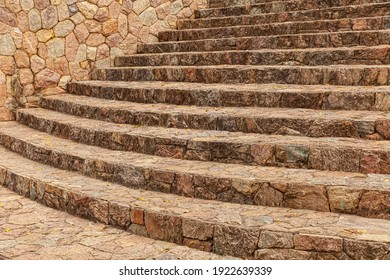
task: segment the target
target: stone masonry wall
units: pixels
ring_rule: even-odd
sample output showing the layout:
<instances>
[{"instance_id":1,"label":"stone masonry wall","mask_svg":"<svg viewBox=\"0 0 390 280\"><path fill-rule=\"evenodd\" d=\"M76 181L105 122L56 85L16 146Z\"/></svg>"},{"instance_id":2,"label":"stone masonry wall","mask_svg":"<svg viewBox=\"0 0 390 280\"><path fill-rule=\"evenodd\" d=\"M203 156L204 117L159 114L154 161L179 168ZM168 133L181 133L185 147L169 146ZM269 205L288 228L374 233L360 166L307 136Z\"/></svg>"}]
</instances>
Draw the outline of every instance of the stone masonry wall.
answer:
<instances>
[{"instance_id":1,"label":"stone masonry wall","mask_svg":"<svg viewBox=\"0 0 390 280\"><path fill-rule=\"evenodd\" d=\"M135 53L137 43L142 42L146 43L158 41L157 36L159 31L175 28L177 19L193 17L194 10L205 6L207 0L90 0L86 1L74 0L0 0L0 121L13 119L12 110L19 107L28 107L35 103L39 94L51 94L61 91L70 80L84 80L88 79L93 68L109 66L114 56Z\"/></svg>"}]
</instances>

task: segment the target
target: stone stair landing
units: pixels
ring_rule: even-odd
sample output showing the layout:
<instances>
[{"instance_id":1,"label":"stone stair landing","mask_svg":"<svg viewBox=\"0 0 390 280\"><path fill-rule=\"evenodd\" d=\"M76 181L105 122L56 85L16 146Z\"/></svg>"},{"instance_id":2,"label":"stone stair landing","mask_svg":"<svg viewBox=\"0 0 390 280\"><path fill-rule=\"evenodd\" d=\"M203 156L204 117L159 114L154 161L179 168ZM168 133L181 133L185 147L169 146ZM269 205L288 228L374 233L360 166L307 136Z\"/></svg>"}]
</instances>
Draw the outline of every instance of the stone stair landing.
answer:
<instances>
[{"instance_id":1,"label":"stone stair landing","mask_svg":"<svg viewBox=\"0 0 390 280\"><path fill-rule=\"evenodd\" d=\"M40 97L39 108L19 109L16 122L0 123L0 184L41 204L87 219L152 239L174 243L207 252L197 254L192 249L187 257L217 258L214 254L249 259L390 259L390 92L389 1L345 0L324 1L210 0L210 7L196 12L196 19L179 21L177 30L161 32L157 43L139 45L137 55L115 57L114 67L95 69L92 80L69 83L67 93Z\"/></svg>"}]
</instances>

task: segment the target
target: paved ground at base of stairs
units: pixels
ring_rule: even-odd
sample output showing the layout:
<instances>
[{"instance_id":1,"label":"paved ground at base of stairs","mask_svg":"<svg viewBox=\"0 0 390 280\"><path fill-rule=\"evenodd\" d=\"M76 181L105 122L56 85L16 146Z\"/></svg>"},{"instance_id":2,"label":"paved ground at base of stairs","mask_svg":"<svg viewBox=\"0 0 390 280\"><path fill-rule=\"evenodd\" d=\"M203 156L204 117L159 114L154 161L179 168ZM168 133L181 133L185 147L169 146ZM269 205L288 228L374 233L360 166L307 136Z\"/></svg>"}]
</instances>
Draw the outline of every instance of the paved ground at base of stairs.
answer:
<instances>
[{"instance_id":1,"label":"paved ground at base of stairs","mask_svg":"<svg viewBox=\"0 0 390 280\"><path fill-rule=\"evenodd\" d=\"M4 187L0 186L0 259L69 259L73 260L88 259L110 260L131 259L218 259L226 258L213 254L195 250L186 247L134 235L127 232L104 225L91 222L44 206L18 195Z\"/></svg>"}]
</instances>

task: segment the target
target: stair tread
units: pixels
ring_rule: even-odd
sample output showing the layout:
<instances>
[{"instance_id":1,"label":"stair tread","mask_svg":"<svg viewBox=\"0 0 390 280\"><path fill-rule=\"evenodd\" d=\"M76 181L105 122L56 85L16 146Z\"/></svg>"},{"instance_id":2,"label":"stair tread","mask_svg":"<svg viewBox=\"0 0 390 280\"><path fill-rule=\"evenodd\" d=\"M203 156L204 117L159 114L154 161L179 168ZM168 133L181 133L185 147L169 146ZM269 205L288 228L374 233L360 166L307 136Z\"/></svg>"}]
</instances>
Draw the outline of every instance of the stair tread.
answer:
<instances>
[{"instance_id":1,"label":"stair tread","mask_svg":"<svg viewBox=\"0 0 390 280\"><path fill-rule=\"evenodd\" d=\"M389 69L390 67L389 65L373 65L357 64L353 64L321 65L317 65L313 66L301 65L295 66L297 65L234 65L225 64L221 65L208 65L180 66L182 65L174 66L165 65L163 66L136 66L132 67L128 66L124 67L120 67L100 68L99 70L111 69L115 70L138 69L186 69L190 68L209 69L214 69L212 68L221 69L235 69L239 70L244 69L263 69L267 68L274 69L297 69L295 70L304 69L336 69L334 70L343 69L353 69L372 68Z\"/></svg>"},{"instance_id":2,"label":"stair tread","mask_svg":"<svg viewBox=\"0 0 390 280\"><path fill-rule=\"evenodd\" d=\"M351 22L362 20L383 20L383 18L387 18L389 16L384 16L380 17L359 17L355 18L327 19L319 19L307 21L297 21L275 22L258 24L246 25L224 26L219 27L201 28L197 28L181 29L177 30L175 29L164 31L161 33L170 32L176 33L191 32L201 31L224 30L231 30L244 29L257 28L267 26L285 26L302 24L315 23L329 23L342 22L344 27L345 27L347 20ZM382 30L381 28L378 30Z\"/></svg>"},{"instance_id":3,"label":"stair tread","mask_svg":"<svg viewBox=\"0 0 390 280\"><path fill-rule=\"evenodd\" d=\"M142 89L146 88L154 89L169 88L183 90L183 91L190 90L202 90L206 91L215 90L219 90L235 92L249 91L258 92L300 92L300 91L309 93L314 92L361 92L362 94L370 92L390 92L390 86L347 86L325 85L301 85L269 84L219 84L197 83L175 82L149 81L114 81L92 80L87 81L75 81L71 83L101 87L124 88L131 88Z\"/></svg>"},{"instance_id":4,"label":"stair tread","mask_svg":"<svg viewBox=\"0 0 390 280\"><path fill-rule=\"evenodd\" d=\"M380 17L364 17L348 19L341 19L287 22L249 25L241 25L222 27L199 28L172 30L163 31L158 34L158 38L162 41L177 41L212 38L213 39L231 37L244 37L249 35L254 36L265 36L285 34L311 34L326 31L330 33L342 30L346 31L361 30L387 30L387 18L389 17L384 16Z\"/></svg>"},{"instance_id":5,"label":"stair tread","mask_svg":"<svg viewBox=\"0 0 390 280\"><path fill-rule=\"evenodd\" d=\"M62 94L42 97L46 100L58 100L87 106L91 106L108 109L129 110L133 110L139 112L144 112L160 114L179 114L198 115L223 116L230 115L240 117L259 117L276 118L280 117L292 119L296 118L330 120L340 119L356 121L375 121L378 119L389 119L390 117L386 112L358 111L328 110L323 111L310 109L280 108L267 108L245 107L211 107L189 106L183 106L168 104L146 104L113 100L103 100L99 98L66 94Z\"/></svg>"},{"instance_id":6,"label":"stair tread","mask_svg":"<svg viewBox=\"0 0 390 280\"><path fill-rule=\"evenodd\" d=\"M47 120L48 121L53 121L79 128L95 131L102 131L154 138L162 138L173 139L177 141L211 142L220 143L255 144L265 143L279 145L302 145L341 148L348 148L370 150L378 150L386 152L390 152L390 141L380 141L335 137L329 138L325 137L319 138L315 138L302 136L272 135L248 133L208 130L185 129L157 127L142 127L129 124L117 124L100 120L88 119L40 108L33 108L31 109L21 109L18 113L23 113Z\"/></svg>"},{"instance_id":7,"label":"stair tread","mask_svg":"<svg viewBox=\"0 0 390 280\"><path fill-rule=\"evenodd\" d=\"M172 48L183 47L183 51L190 49L195 52L204 50L206 45L208 50L214 50L223 47L224 50L228 50L233 48L244 49L257 49L268 48L269 43L265 44L261 41L270 40L279 40L283 41L283 45L277 45L276 49L283 47L288 48L307 48L307 46L316 45L320 46L325 43L317 40L318 38L324 40L324 38L331 37L334 41L331 45L343 45L342 40L347 41L346 45L350 46L351 44L360 45L362 40L358 40L360 43L353 43L354 39L351 42L351 38L358 38L364 36L366 41L363 45L367 45L368 39L373 40L378 40L379 44L386 44L389 33L388 30L372 30L367 31L350 31L328 32L290 34L263 36L252 36L223 38L211 38L175 41L150 43L146 44L140 44L139 50L143 51L146 48L154 48L152 52L163 52L180 51ZM293 39L297 41L291 47L285 42ZM304 40L313 40L311 45L307 42L303 41L303 38L307 38ZM173 50L168 49L160 50L158 48L162 48L171 47ZM376 45L371 41L370 45ZM196 47L192 48L190 47L196 44ZM255 46L261 44L260 47Z\"/></svg>"},{"instance_id":8,"label":"stair tread","mask_svg":"<svg viewBox=\"0 0 390 280\"><path fill-rule=\"evenodd\" d=\"M188 52L155 53L149 54L140 54L117 56L114 61L115 67L132 66L193 65L218 65L222 64L255 65L304 65L311 66L336 64L349 65L359 64L370 65L387 65L390 59L389 53L390 45L379 45L377 46L363 46L345 47L323 48L289 49L273 49L251 50L208 51Z\"/></svg>"},{"instance_id":9,"label":"stair tread","mask_svg":"<svg viewBox=\"0 0 390 280\"><path fill-rule=\"evenodd\" d=\"M118 58L125 57L144 57L163 56L180 55L203 54L246 54L269 53L288 53L295 52L299 53L326 52L349 51L374 51L386 49L390 48L390 45L376 45L374 46L363 46L343 47L321 48L316 48L294 49L268 49L264 48L259 50L232 50L220 51L216 50L210 51L202 51L202 50L195 52L196 51L182 52L156 53L147 53L117 56Z\"/></svg>"},{"instance_id":10,"label":"stair tread","mask_svg":"<svg viewBox=\"0 0 390 280\"><path fill-rule=\"evenodd\" d=\"M383 3L371 3L356 5L350 5L334 7L327 7L315 9L311 9L298 11L276 12L272 13L258 14L245 14L233 16L215 17L211 17L192 19L185 19L180 21L188 23L204 22L208 22L222 20L226 21L233 20L233 21L246 20L258 18L264 18L268 16L275 16L282 15L284 16L277 19L285 22L288 15L292 16L309 14L312 13L327 12L330 14L333 12L345 12L345 10L352 11L359 9L372 9L384 7L389 7L388 1ZM346 18L343 16L334 15L339 18ZM290 21L295 21L293 17ZM308 16L308 21L310 18ZM350 13L347 14L350 16Z\"/></svg>"},{"instance_id":11,"label":"stair tread","mask_svg":"<svg viewBox=\"0 0 390 280\"><path fill-rule=\"evenodd\" d=\"M125 151L118 151L106 149L100 147L87 145L69 140L56 137L46 133L35 130L15 122L0 123L0 131L3 136L9 136L15 139L19 139L26 143L30 143L34 146L75 156L76 158L93 159L119 165L136 166L147 168L153 170L166 170L201 175L205 175L216 178L229 178L247 180L266 180L281 183L288 181L290 183L311 183L315 185L342 186L347 185L352 188L367 188L375 190L390 190L389 176L386 174L366 174L346 172L323 171L299 169L293 169L274 167L248 166L237 164L228 164L212 162L202 162L160 157Z\"/></svg>"},{"instance_id":12,"label":"stair tread","mask_svg":"<svg viewBox=\"0 0 390 280\"><path fill-rule=\"evenodd\" d=\"M179 216L185 219L196 220L217 225L243 227L247 228L296 233L297 234L312 234L324 236L332 236L363 241L390 242L390 221L379 219L371 219L341 214L316 212L309 210L301 210L234 204L223 202L202 200L149 191L131 189L118 185L86 177L73 172L64 171L29 160L0 147L1 154L0 163L1 169L13 174L45 183L55 189L51 191L64 193L73 192L89 198L93 201L106 202L113 204L119 204L130 205L134 208L138 208L167 215Z\"/></svg>"},{"instance_id":13,"label":"stair tread","mask_svg":"<svg viewBox=\"0 0 390 280\"><path fill-rule=\"evenodd\" d=\"M305 6L299 5L303 1L297 0L293 0L291 1L270 1L258 3L239 4L223 7L213 7L202 9L197 12L197 18L207 18L211 16L214 17L218 16L220 17L224 17L230 14L240 15L241 14L245 14L260 13L257 11L262 8L271 11L275 10L286 11L304 11L313 9L318 8L329 8L342 6L353 5L347 2L339 4L331 3L327 3L322 1L313 3L313 2L307 1ZM359 2L353 4L355 5L362 5L367 4L367 1ZM374 3L382 3L384 4L388 2L388 0L382 1L371 1Z\"/></svg>"},{"instance_id":14,"label":"stair tread","mask_svg":"<svg viewBox=\"0 0 390 280\"><path fill-rule=\"evenodd\" d=\"M0 259L27 260L45 259L50 260L91 260L96 259L103 260L156 259L160 260L167 259L200 259L209 260L232 259L232 257L224 257L212 253L199 251L190 248L135 235L125 231L89 221L40 205L36 202L21 196L12 191L0 186L0 203L5 204L0 209L0 220L2 227L11 227L11 232L3 235L2 241L8 237L13 242L2 242L2 247L0 255ZM54 172L45 166L33 165L33 167L42 168L41 174L45 171ZM14 164L18 157L9 157L10 165ZM43 176L37 176L39 181ZM0 152L3 156L3 148ZM57 173L57 179L61 176Z\"/></svg>"}]
</instances>

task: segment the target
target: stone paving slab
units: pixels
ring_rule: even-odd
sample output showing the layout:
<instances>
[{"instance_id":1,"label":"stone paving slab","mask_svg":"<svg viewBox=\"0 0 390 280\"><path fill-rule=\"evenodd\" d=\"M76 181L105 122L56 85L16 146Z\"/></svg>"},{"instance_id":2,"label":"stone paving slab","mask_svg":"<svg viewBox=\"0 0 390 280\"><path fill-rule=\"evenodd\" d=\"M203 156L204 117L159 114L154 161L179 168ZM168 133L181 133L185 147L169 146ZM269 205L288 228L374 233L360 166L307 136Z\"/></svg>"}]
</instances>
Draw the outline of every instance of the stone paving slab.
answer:
<instances>
[{"instance_id":1,"label":"stone paving slab","mask_svg":"<svg viewBox=\"0 0 390 280\"><path fill-rule=\"evenodd\" d=\"M246 50L273 49L296 49L309 48L334 47L371 46L383 44L388 44L390 36L390 31L386 30L371 30L369 31L353 31L331 32L294 34L270 36L252 36L229 38L210 39L187 41L178 41L143 44L138 44L138 53L183 52L210 51L233 50Z\"/></svg>"},{"instance_id":2,"label":"stone paving slab","mask_svg":"<svg viewBox=\"0 0 390 280\"><path fill-rule=\"evenodd\" d=\"M370 3L383 3L390 2L387 0L339 0L326 1L308 0L304 1L300 0L296 0L292 1L269 1L241 4L238 1L236 5L231 6L228 4L223 7L215 7L206 9L196 10L195 15L196 18L219 17L231 16L233 15L237 16L247 14L256 14L281 12L290 11L297 11L317 9L351 5L360 5Z\"/></svg>"},{"instance_id":3,"label":"stone paving slab","mask_svg":"<svg viewBox=\"0 0 390 280\"><path fill-rule=\"evenodd\" d=\"M84 95L99 98L144 103L165 103L185 106L188 105L222 107L267 107L300 108L330 110L361 110L386 111L390 110L390 105L388 101L390 93L390 87L353 87L337 86L265 84L213 84L191 83L157 82L90 81L80 81L67 84L67 92L77 95Z\"/></svg>"},{"instance_id":4,"label":"stone paving slab","mask_svg":"<svg viewBox=\"0 0 390 280\"><path fill-rule=\"evenodd\" d=\"M0 185L0 259L27 260L98 260L157 259L161 260L168 259L200 259L207 260L228 259L228 258L190 248L135 235L125 231L102 224L89 221L46 207L17 194Z\"/></svg>"},{"instance_id":5,"label":"stone paving slab","mask_svg":"<svg viewBox=\"0 0 390 280\"><path fill-rule=\"evenodd\" d=\"M312 137L336 137L369 138L379 135L384 139L390 139L390 134L388 130L390 118L386 112L362 111L335 111L327 110L323 111L306 109L274 108L239 107L210 107L180 106L168 104L144 104L111 100L107 100L86 96L81 96L66 94L41 97L40 106L44 108L78 116L117 123L147 126L172 127L176 128L226 131L251 133L272 134L284 135L288 134Z\"/></svg>"},{"instance_id":6,"label":"stone paving slab","mask_svg":"<svg viewBox=\"0 0 390 280\"><path fill-rule=\"evenodd\" d=\"M390 69L389 65L340 65L312 66L267 65L222 65L200 66L148 66L126 67L116 67L96 69L93 74L93 80L120 81L157 81L180 82L213 83L224 83L228 84L247 83L252 84L256 83L260 84L267 83L290 84L315 85L364 86L382 86L390 84L390 77L389 73Z\"/></svg>"},{"instance_id":7,"label":"stone paving slab","mask_svg":"<svg viewBox=\"0 0 390 280\"><path fill-rule=\"evenodd\" d=\"M243 25L252 25L277 22L300 21L318 19L336 19L347 18L368 17L389 15L389 3L369 3L364 5L354 6L346 6L296 11L276 13L260 14L220 17L212 18L185 19L177 21L178 29L206 28L215 27Z\"/></svg>"},{"instance_id":8,"label":"stone paving slab","mask_svg":"<svg viewBox=\"0 0 390 280\"><path fill-rule=\"evenodd\" d=\"M213 39L229 37L263 36L289 34L310 33L317 33L326 31L331 32L340 31L367 30L380 30L387 29L390 17L387 16L374 17L352 18L325 20L300 21L262 24L254 25L248 25L195 29L167 30L159 33L158 37L160 41L183 41L194 40Z\"/></svg>"},{"instance_id":9,"label":"stone paving slab","mask_svg":"<svg viewBox=\"0 0 390 280\"><path fill-rule=\"evenodd\" d=\"M39 108L34 109L22 109L17 112L17 118L20 123L30 127L59 137L76 141L89 145L94 145L109 149L120 150L181 159L270 166L276 166L292 168L305 168L336 171L390 174L390 155L390 145L390 141L371 141L346 138L316 138L296 136L255 134L235 132L199 130L152 127L141 127L124 124L120 125L107 122L82 118Z\"/></svg>"},{"instance_id":10,"label":"stone paving slab","mask_svg":"<svg viewBox=\"0 0 390 280\"><path fill-rule=\"evenodd\" d=\"M61 169L78 172L86 176L120 184L134 189L143 189L176 194L183 196L212 200L226 201L237 203L309 209L325 212L337 212L355 214L362 216L390 219L389 175L370 174L366 175L359 173L320 171L313 170L252 166L183 160L146 155L137 153L109 150L94 146L85 145L68 140L55 137L12 122L0 124L0 144L13 151L32 160L53 166ZM21 164L22 159L4 151L0 161L4 169L10 167L11 162L15 162L17 166L24 166L31 161Z\"/></svg>"},{"instance_id":11,"label":"stone paving slab","mask_svg":"<svg viewBox=\"0 0 390 280\"><path fill-rule=\"evenodd\" d=\"M172 66L179 65L221 65L225 64L242 65L306 65L310 66L321 65L353 64L364 65L381 65L390 63L390 45L381 45L372 47L362 46L355 47L302 49L298 50L281 49L275 50L265 49L261 50L231 51L176 53L156 54L141 54L126 56L117 56L114 61L115 67L128 66L159 66L168 65Z\"/></svg>"},{"instance_id":12,"label":"stone paving slab","mask_svg":"<svg viewBox=\"0 0 390 280\"><path fill-rule=\"evenodd\" d=\"M0 183L13 190L45 205L96 221L120 227L135 233L156 239L190 246L206 251L212 251L219 254L248 258L270 259L274 258L285 259L389 259L390 247L390 221L378 219L369 219L356 216L272 207L265 207L235 204L223 202L194 199L156 192L129 189L122 186L89 178L70 172L60 170L31 161L1 149L1 160L7 159L2 165ZM36 224L36 218L42 216L29 213L26 218L16 216L18 221L8 220L11 226L19 222ZM2 204L7 205L2 194Z\"/></svg>"}]
</instances>

